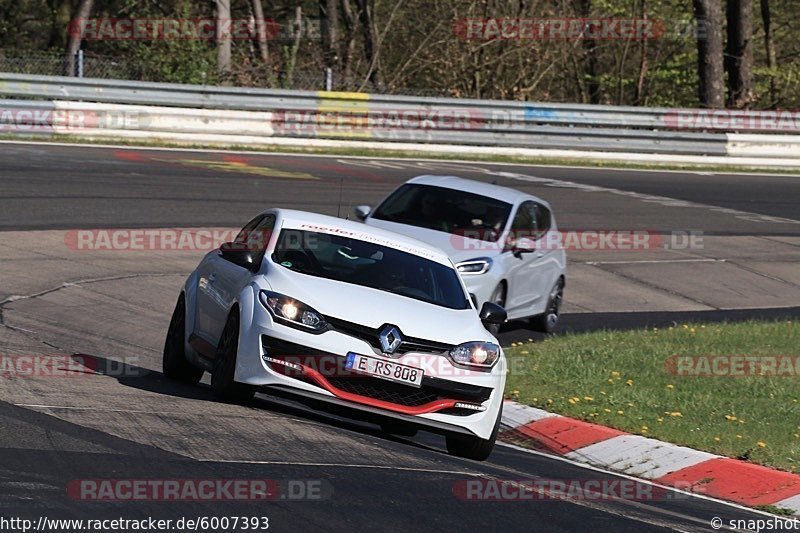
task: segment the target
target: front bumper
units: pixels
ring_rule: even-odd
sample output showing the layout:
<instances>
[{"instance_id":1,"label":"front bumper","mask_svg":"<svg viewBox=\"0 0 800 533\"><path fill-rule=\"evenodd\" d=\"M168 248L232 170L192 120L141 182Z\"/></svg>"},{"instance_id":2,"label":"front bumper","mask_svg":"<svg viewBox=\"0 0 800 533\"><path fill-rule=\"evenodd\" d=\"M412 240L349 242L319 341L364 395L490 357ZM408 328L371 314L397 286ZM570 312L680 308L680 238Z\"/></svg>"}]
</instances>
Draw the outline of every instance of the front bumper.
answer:
<instances>
[{"instance_id":1,"label":"front bumper","mask_svg":"<svg viewBox=\"0 0 800 533\"><path fill-rule=\"evenodd\" d=\"M409 352L394 358L385 357L362 339L336 331L313 334L275 323L267 313L256 313L251 324L242 323L235 381L258 386L292 391L336 404L363 409L397 418L413 418L413 422L440 431L444 427L456 432L472 434L485 439L489 438L502 402L502 394L505 381L505 360L503 356L490 372L454 368L447 355ZM348 351L384 359L422 369L425 373L420 388L348 371L343 367Z\"/></svg>"},{"instance_id":2,"label":"front bumper","mask_svg":"<svg viewBox=\"0 0 800 533\"><path fill-rule=\"evenodd\" d=\"M338 398L408 415L418 415L437 412L463 416L487 410L483 404L491 397L492 388L466 384L425 375L419 388L379 378L356 373L344 368L345 358L262 334L262 359L272 371L293 379L316 385Z\"/></svg>"}]
</instances>

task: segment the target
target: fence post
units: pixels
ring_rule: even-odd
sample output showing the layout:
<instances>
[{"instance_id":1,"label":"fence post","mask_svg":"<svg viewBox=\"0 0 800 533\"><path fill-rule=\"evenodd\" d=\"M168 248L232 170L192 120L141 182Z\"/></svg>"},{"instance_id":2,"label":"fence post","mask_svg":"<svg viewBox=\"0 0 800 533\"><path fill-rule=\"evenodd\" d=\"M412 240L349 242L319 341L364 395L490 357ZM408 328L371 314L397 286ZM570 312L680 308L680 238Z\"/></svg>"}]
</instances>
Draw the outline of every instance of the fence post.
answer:
<instances>
[{"instance_id":1,"label":"fence post","mask_svg":"<svg viewBox=\"0 0 800 533\"><path fill-rule=\"evenodd\" d=\"M328 67L325 70L325 90L329 92L332 91L332 86L333 82L332 75L332 68Z\"/></svg>"},{"instance_id":2,"label":"fence post","mask_svg":"<svg viewBox=\"0 0 800 533\"><path fill-rule=\"evenodd\" d=\"M82 78L84 77L84 54L82 49L79 49L76 55L77 57L77 77Z\"/></svg>"}]
</instances>

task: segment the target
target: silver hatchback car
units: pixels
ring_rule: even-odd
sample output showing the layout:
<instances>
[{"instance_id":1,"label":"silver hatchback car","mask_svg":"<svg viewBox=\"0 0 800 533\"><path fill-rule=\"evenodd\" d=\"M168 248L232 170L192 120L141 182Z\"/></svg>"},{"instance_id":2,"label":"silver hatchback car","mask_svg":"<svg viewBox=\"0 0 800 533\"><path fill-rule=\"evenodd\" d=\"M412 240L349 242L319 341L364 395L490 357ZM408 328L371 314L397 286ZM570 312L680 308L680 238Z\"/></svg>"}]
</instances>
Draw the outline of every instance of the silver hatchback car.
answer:
<instances>
[{"instance_id":1,"label":"silver hatchback car","mask_svg":"<svg viewBox=\"0 0 800 533\"><path fill-rule=\"evenodd\" d=\"M540 198L506 187L452 176L423 175L413 178L395 190L374 209L367 206L357 206L355 215L367 224L410 236L438 247L446 252L458 269L471 295L475 308L480 309L484 302L491 301L505 308L509 319L529 319L532 329L549 333L556 329L565 286L566 254L559 242L556 222L549 204ZM496 333L500 325L491 325L489 329Z\"/></svg>"}]
</instances>

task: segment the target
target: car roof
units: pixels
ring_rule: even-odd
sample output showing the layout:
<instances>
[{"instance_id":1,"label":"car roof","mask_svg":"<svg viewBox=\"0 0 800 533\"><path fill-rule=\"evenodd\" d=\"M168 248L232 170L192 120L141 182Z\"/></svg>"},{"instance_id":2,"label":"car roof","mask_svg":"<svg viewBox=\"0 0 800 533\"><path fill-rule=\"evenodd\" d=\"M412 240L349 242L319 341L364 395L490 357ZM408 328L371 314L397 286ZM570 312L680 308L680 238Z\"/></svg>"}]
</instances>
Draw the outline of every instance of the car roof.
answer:
<instances>
[{"instance_id":1,"label":"car roof","mask_svg":"<svg viewBox=\"0 0 800 533\"><path fill-rule=\"evenodd\" d=\"M409 180L405 183L421 184L440 187L463 191L489 197L509 203L515 204L522 200L534 200L545 205L550 206L547 202L537 197L511 188L475 180L467 179L455 176L435 175L420 175Z\"/></svg>"},{"instance_id":2,"label":"car roof","mask_svg":"<svg viewBox=\"0 0 800 533\"><path fill-rule=\"evenodd\" d=\"M355 233L354 239L361 235L394 243L406 251L417 249L424 252L428 255L436 257L438 262L448 265L452 264L445 252L431 244L397 233L372 226L359 222L316 213L289 209L272 209L267 212L275 213L278 219L282 224L288 221L295 223L309 224L349 231Z\"/></svg>"}]
</instances>

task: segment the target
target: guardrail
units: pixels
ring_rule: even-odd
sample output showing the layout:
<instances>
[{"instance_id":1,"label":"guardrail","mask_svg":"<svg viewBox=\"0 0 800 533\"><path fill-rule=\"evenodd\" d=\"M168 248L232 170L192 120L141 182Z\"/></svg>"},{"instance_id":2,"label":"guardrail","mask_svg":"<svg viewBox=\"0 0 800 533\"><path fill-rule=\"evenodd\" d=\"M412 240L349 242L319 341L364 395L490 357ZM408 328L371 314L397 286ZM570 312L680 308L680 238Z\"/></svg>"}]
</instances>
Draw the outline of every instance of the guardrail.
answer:
<instances>
[{"instance_id":1,"label":"guardrail","mask_svg":"<svg viewBox=\"0 0 800 533\"><path fill-rule=\"evenodd\" d=\"M800 113L717 111L606 106L378 95L316 91L299 91L205 86L11 74L0 73L0 97L13 98L0 101L0 132L73 134L100 137L130 137L241 144L284 144L305 139L378 143L387 147L412 144L513 149L562 150L646 154L800 158L800 136L786 133L800 132Z\"/></svg>"}]
</instances>

